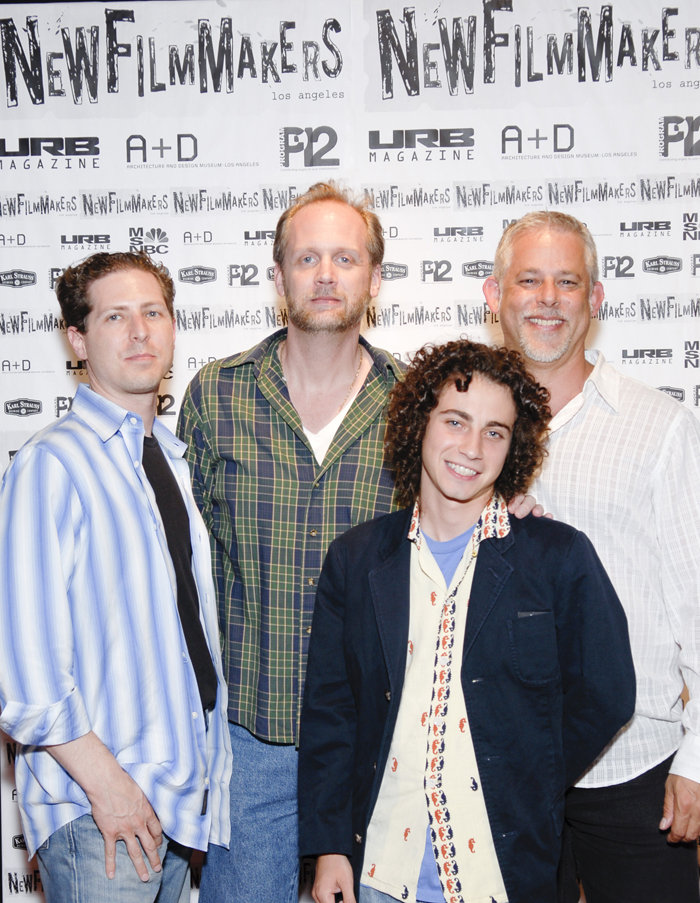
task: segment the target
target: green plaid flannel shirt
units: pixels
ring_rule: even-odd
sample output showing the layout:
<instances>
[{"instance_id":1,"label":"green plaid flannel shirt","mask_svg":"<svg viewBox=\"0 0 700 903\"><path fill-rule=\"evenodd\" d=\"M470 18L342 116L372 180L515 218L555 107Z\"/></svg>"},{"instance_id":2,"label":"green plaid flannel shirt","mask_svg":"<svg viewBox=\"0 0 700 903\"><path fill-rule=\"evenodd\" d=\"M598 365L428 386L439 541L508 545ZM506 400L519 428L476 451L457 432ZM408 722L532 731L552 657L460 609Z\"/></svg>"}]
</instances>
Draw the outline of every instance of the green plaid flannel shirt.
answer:
<instances>
[{"instance_id":1,"label":"green plaid flannel shirt","mask_svg":"<svg viewBox=\"0 0 700 903\"><path fill-rule=\"evenodd\" d=\"M187 388L180 413L178 434L188 445L187 456L192 474L194 495L210 532L222 638L223 660L229 688L229 719L247 728L260 739L278 743L296 744L302 691L316 588L325 554L333 539L354 525L396 509L393 481L382 459L388 392L400 377L401 367L392 356L361 341L375 360L364 385L341 424L321 466L316 461L288 395L276 349L287 333L282 329L247 352L205 365Z\"/></svg>"}]
</instances>

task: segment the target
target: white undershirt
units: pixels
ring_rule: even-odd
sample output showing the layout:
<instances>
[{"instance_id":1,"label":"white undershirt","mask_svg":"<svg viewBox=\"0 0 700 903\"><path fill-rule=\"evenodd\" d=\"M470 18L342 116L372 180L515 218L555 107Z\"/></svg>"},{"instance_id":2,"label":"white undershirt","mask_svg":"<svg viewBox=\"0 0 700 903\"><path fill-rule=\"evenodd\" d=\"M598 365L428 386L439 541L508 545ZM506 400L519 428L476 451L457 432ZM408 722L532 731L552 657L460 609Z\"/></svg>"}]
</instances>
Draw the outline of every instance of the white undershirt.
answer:
<instances>
[{"instance_id":1,"label":"white undershirt","mask_svg":"<svg viewBox=\"0 0 700 903\"><path fill-rule=\"evenodd\" d=\"M359 384L357 388L348 398L344 405L331 421L330 421L316 433L312 432L302 424L305 434L310 444L315 457L318 464L322 464L324 459L336 433L345 416L360 390L363 384Z\"/></svg>"}]
</instances>

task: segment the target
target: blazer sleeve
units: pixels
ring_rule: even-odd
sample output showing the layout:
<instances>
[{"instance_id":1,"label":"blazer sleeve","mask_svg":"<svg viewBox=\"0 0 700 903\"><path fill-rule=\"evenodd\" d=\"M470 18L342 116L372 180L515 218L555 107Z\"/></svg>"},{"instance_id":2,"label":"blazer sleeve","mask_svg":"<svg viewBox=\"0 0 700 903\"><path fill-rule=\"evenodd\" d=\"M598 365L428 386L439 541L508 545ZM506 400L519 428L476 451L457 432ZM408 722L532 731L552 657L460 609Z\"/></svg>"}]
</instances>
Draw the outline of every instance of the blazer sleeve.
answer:
<instances>
[{"instance_id":1,"label":"blazer sleeve","mask_svg":"<svg viewBox=\"0 0 700 903\"><path fill-rule=\"evenodd\" d=\"M583 533L577 532L560 571L561 584L558 590L560 602L560 617L557 624L561 672L563 677L563 746L567 786L575 783L617 733L632 717L635 705L636 685L625 612L592 544Z\"/></svg>"},{"instance_id":2,"label":"blazer sleeve","mask_svg":"<svg viewBox=\"0 0 700 903\"><path fill-rule=\"evenodd\" d=\"M330 546L319 581L313 618L301 719L299 749L299 833L300 855L320 855L326 853L352 854L352 802L357 716L355 702L347 670L344 649L344 625L347 596L346 553L337 541Z\"/></svg>"}]
</instances>

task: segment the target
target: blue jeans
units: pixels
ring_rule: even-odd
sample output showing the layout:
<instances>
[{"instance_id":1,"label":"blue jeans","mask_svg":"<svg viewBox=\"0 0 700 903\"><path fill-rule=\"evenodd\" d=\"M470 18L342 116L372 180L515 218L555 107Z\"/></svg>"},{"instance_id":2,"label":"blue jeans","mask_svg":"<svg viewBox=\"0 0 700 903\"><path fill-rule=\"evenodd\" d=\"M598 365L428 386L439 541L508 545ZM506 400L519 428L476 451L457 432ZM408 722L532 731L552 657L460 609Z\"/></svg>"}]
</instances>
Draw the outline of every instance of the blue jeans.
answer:
<instances>
[{"instance_id":1,"label":"blue jeans","mask_svg":"<svg viewBox=\"0 0 700 903\"><path fill-rule=\"evenodd\" d=\"M85 815L59 828L36 852L43 885L46 903L157 903L176 903L189 897L189 884L184 897L183 887L187 876L190 851L164 837L159 852L163 870L159 873L153 872L144 854L144 859L149 871L149 881L141 882L128 855L124 840L116 843L116 873L114 879L108 879L105 872L104 840L91 815Z\"/></svg>"},{"instance_id":2,"label":"blue jeans","mask_svg":"<svg viewBox=\"0 0 700 903\"><path fill-rule=\"evenodd\" d=\"M233 772L231 784L231 846L229 852L220 846L210 845L202 869L199 903L294 903L298 900L299 866L297 812L297 751L293 746L269 744L258 740L242 727L229 722L233 759Z\"/></svg>"},{"instance_id":3,"label":"blue jeans","mask_svg":"<svg viewBox=\"0 0 700 903\"><path fill-rule=\"evenodd\" d=\"M359 896L358 903L397 903L397 899L374 888L364 885L360 885Z\"/></svg>"}]
</instances>

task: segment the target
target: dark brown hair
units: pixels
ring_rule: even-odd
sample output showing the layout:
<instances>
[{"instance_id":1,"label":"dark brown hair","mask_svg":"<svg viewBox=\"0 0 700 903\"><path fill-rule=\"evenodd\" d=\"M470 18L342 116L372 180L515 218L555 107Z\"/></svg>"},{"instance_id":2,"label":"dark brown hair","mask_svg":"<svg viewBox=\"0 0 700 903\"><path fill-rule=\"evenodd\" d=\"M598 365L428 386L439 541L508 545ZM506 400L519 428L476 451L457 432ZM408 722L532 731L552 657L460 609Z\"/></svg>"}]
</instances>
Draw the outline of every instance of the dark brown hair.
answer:
<instances>
[{"instance_id":1,"label":"dark brown hair","mask_svg":"<svg viewBox=\"0 0 700 903\"><path fill-rule=\"evenodd\" d=\"M56 292L66 326L72 326L82 333L86 332L86 319L93 307L88 295L89 289L93 282L114 272L135 269L152 274L160 285L169 314L174 317L174 299L175 291L173 281L168 271L163 265L152 260L147 253L143 252L99 252L87 258L80 263L67 268L58 279L56 286Z\"/></svg>"},{"instance_id":2,"label":"dark brown hair","mask_svg":"<svg viewBox=\"0 0 700 903\"><path fill-rule=\"evenodd\" d=\"M437 346L427 345L417 352L402 381L395 386L390 395L385 446L387 461L393 471L400 505L410 505L418 498L422 466L422 444L430 414L437 405L441 393L448 384L455 384L459 391L466 391L475 373L510 389L516 409L516 417L507 458L495 485L496 490L508 501L528 487L546 453L544 445L550 416L549 393L529 375L518 352L461 340Z\"/></svg>"}]
</instances>

